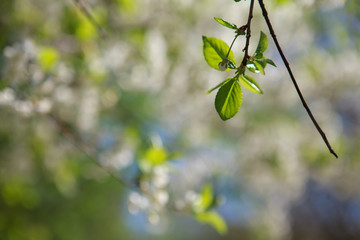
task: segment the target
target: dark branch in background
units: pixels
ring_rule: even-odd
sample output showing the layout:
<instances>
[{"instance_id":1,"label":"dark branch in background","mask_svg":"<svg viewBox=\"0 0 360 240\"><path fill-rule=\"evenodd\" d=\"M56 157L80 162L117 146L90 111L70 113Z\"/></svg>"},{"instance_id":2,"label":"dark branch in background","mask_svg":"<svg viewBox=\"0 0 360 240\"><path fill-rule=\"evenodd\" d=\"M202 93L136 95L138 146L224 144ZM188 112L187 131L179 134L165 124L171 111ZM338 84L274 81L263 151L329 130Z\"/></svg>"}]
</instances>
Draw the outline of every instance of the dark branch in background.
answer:
<instances>
[{"instance_id":1,"label":"dark branch in background","mask_svg":"<svg viewBox=\"0 0 360 240\"><path fill-rule=\"evenodd\" d=\"M109 169L101 165L99 161L99 153L98 149L90 144L85 142L80 136L73 128L70 124L60 119L51 113L47 113L49 114L44 114L53 124L60 134L70 142L72 142L75 147L80 151L85 154L87 158L92 160L95 164L105 171L106 173L124 186L128 188L136 191L140 191L139 180L138 178L132 179L127 180L116 175ZM167 209L177 213L186 213L191 210L188 209L180 210L176 208L176 207L172 205L167 205Z\"/></svg>"},{"instance_id":2,"label":"dark branch in background","mask_svg":"<svg viewBox=\"0 0 360 240\"><path fill-rule=\"evenodd\" d=\"M74 0L75 5L79 8L90 22L97 30L99 34L103 39L107 34L103 27L96 21L87 5L86 4L83 0Z\"/></svg>"},{"instance_id":3,"label":"dark branch in background","mask_svg":"<svg viewBox=\"0 0 360 240\"><path fill-rule=\"evenodd\" d=\"M289 64L281 48L269 19L267 11L263 2L263 0L258 0L259 3L264 17L268 27L271 35L274 41L278 51L286 67L294 86L296 90L303 105L312 121L328 148L330 152L331 153L337 158L339 157L338 156L332 148L325 134L317 122L312 113L305 100L299 87L293 74Z\"/></svg>"},{"instance_id":4,"label":"dark branch in background","mask_svg":"<svg viewBox=\"0 0 360 240\"><path fill-rule=\"evenodd\" d=\"M45 115L50 119L54 126L58 131L61 135L71 142L72 142L75 147L79 150L84 153L86 157L90 159L98 166L102 169L113 178L119 182L126 187L130 188L137 187L136 181L133 182L119 177L114 174L111 170L103 166L99 161L99 152L96 147L91 145L83 140L80 136L69 124L58 118L51 113Z\"/></svg>"},{"instance_id":5,"label":"dark branch in background","mask_svg":"<svg viewBox=\"0 0 360 240\"><path fill-rule=\"evenodd\" d=\"M245 47L243 51L245 51L244 57L240 66L241 66L241 68L245 69L246 65L247 65L247 61L249 57L248 54L248 50L250 42L251 34L251 21L253 17L254 0L251 0L248 19L246 26L246 42Z\"/></svg>"}]
</instances>

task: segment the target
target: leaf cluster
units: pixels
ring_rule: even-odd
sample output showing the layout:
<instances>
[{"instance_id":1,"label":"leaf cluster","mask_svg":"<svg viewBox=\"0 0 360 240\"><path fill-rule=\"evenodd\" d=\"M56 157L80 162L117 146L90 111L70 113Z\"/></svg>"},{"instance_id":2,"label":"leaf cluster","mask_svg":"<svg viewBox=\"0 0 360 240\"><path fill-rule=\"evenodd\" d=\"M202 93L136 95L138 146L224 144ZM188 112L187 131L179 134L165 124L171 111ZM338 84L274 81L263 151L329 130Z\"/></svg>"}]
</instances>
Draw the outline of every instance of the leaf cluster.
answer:
<instances>
[{"instance_id":1,"label":"leaf cluster","mask_svg":"<svg viewBox=\"0 0 360 240\"><path fill-rule=\"evenodd\" d=\"M229 71L232 69L236 70L235 75L232 77L225 80L207 92L208 94L215 90L219 89L215 99L215 108L222 120L227 120L236 115L242 103L243 94L242 93L242 86L254 93L258 94L262 94L263 92L256 80L245 73L248 70L253 73L260 73L265 76L265 67L269 64L276 67L275 63L271 59L265 58L264 53L268 47L268 40L265 33L261 32L257 48L252 56L244 56L246 65L246 66L241 65L237 66L233 51L231 49L236 39L241 35L245 35L248 26L246 25L238 28L235 24L232 24L220 18L213 18L221 25L230 29L235 30L235 36L233 42L230 47L222 40L217 38L203 36L203 52L205 59L209 66L219 71Z\"/></svg>"}]
</instances>

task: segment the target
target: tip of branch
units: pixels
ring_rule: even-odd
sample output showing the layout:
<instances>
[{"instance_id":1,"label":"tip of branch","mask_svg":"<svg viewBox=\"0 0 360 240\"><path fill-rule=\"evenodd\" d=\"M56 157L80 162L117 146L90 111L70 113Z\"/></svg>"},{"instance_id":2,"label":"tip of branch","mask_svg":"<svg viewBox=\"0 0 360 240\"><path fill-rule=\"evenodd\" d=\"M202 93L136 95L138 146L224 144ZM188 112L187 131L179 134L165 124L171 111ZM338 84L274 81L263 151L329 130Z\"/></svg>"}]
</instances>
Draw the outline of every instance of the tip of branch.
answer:
<instances>
[{"instance_id":1,"label":"tip of branch","mask_svg":"<svg viewBox=\"0 0 360 240\"><path fill-rule=\"evenodd\" d=\"M338 155L332 150L330 150L331 154L333 154L338 160Z\"/></svg>"}]
</instances>

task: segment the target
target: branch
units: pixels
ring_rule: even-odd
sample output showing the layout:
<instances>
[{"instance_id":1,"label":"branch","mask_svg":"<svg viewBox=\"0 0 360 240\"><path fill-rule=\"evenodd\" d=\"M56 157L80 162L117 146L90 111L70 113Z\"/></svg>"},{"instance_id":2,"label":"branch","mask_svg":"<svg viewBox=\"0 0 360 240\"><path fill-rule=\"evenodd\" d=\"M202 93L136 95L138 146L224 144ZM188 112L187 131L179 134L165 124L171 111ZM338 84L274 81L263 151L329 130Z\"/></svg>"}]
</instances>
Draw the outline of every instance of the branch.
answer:
<instances>
[{"instance_id":1,"label":"branch","mask_svg":"<svg viewBox=\"0 0 360 240\"><path fill-rule=\"evenodd\" d=\"M90 159L97 165L113 178L119 182L126 187L130 188L137 187L136 182L132 182L123 178L121 178L117 176L109 169L100 164L98 154L99 156L98 151L95 146L93 146L85 142L75 130L73 130L71 126L67 123L61 120L49 112L48 114L44 115L47 116L51 121L59 132L62 135L74 144L74 146L86 155L86 157Z\"/></svg>"},{"instance_id":2,"label":"branch","mask_svg":"<svg viewBox=\"0 0 360 240\"><path fill-rule=\"evenodd\" d=\"M289 64L281 48L274 31L269 18L268 15L267 11L263 2L263 0L258 0L260 6L271 35L274 41L278 51L286 67L294 86L304 107L320 135L327 146L330 152L331 153L337 158L339 157L338 156L332 148L325 134L317 122L312 113L305 100L299 87L293 74Z\"/></svg>"},{"instance_id":3,"label":"branch","mask_svg":"<svg viewBox=\"0 0 360 240\"><path fill-rule=\"evenodd\" d=\"M244 57L240 66L241 68L245 69L246 65L247 65L247 61L249 57L248 53L249 43L250 45L251 31L251 21L253 17L254 0L251 0L248 19L246 26L246 42L245 47L243 51L245 51Z\"/></svg>"},{"instance_id":4,"label":"branch","mask_svg":"<svg viewBox=\"0 0 360 240\"><path fill-rule=\"evenodd\" d=\"M96 29L102 38L103 38L106 36L106 32L102 26L97 22L91 13L90 9L87 7L86 3L82 0L74 0L75 5L79 8L90 22Z\"/></svg>"}]
</instances>

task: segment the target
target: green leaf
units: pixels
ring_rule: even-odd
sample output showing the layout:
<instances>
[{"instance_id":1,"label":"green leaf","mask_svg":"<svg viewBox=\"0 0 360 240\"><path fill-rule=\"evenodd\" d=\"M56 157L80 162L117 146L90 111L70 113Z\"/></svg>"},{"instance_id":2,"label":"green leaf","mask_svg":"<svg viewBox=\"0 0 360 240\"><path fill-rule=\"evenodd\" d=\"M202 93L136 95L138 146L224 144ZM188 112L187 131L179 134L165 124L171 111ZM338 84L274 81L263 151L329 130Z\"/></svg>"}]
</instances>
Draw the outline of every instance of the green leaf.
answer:
<instances>
[{"instance_id":1,"label":"green leaf","mask_svg":"<svg viewBox=\"0 0 360 240\"><path fill-rule=\"evenodd\" d=\"M264 69L266 65L266 63L264 62L262 62L258 60L251 60L250 62L250 59L247 63L247 69L254 73L263 73L261 74L265 75Z\"/></svg>"},{"instance_id":2,"label":"green leaf","mask_svg":"<svg viewBox=\"0 0 360 240\"><path fill-rule=\"evenodd\" d=\"M205 224L208 224L215 228L219 234L225 234L227 231L227 226L225 221L221 215L214 211L209 211L207 212L197 213L195 216L198 221Z\"/></svg>"},{"instance_id":3,"label":"green leaf","mask_svg":"<svg viewBox=\"0 0 360 240\"><path fill-rule=\"evenodd\" d=\"M228 28L236 30L237 28L235 25L228 22L220 18L214 17L215 20L222 25Z\"/></svg>"},{"instance_id":4,"label":"green leaf","mask_svg":"<svg viewBox=\"0 0 360 240\"><path fill-rule=\"evenodd\" d=\"M237 69L236 65L231 61L229 59L228 64L228 68L233 69Z\"/></svg>"},{"instance_id":5,"label":"green leaf","mask_svg":"<svg viewBox=\"0 0 360 240\"><path fill-rule=\"evenodd\" d=\"M213 68L220 71L218 64L224 60L222 59L225 59L227 54L229 50L229 46L223 41L219 39L204 36L202 37L203 41L203 52L206 62ZM236 64L236 60L235 60L233 52L230 50L229 56L227 58L234 64ZM229 70L231 69L227 69L227 71Z\"/></svg>"},{"instance_id":6,"label":"green leaf","mask_svg":"<svg viewBox=\"0 0 360 240\"><path fill-rule=\"evenodd\" d=\"M262 94L263 92L260 87L256 81L256 80L249 76L245 75L241 75L239 79L240 79L241 84L246 88L251 91L258 94Z\"/></svg>"},{"instance_id":7,"label":"green leaf","mask_svg":"<svg viewBox=\"0 0 360 240\"><path fill-rule=\"evenodd\" d=\"M253 61L248 61L246 67L247 69L254 73L258 73L259 72L256 68L255 63L254 65Z\"/></svg>"},{"instance_id":8,"label":"green leaf","mask_svg":"<svg viewBox=\"0 0 360 240\"><path fill-rule=\"evenodd\" d=\"M254 73L259 73L259 72L264 75L265 75L265 71L264 70L267 64L269 64L275 67L276 67L275 63L271 60L266 58L261 58L256 60L248 61L247 65L247 69Z\"/></svg>"},{"instance_id":9,"label":"green leaf","mask_svg":"<svg viewBox=\"0 0 360 240\"><path fill-rule=\"evenodd\" d=\"M209 94L218 88L222 86L232 79L233 78L229 78L220 83L216 86L208 91L207 94Z\"/></svg>"},{"instance_id":10,"label":"green leaf","mask_svg":"<svg viewBox=\"0 0 360 240\"><path fill-rule=\"evenodd\" d=\"M37 57L39 62L41 66L44 70L50 70L55 64L58 60L59 59L59 55L58 50L52 47L42 47L39 52Z\"/></svg>"},{"instance_id":11,"label":"green leaf","mask_svg":"<svg viewBox=\"0 0 360 240\"><path fill-rule=\"evenodd\" d=\"M268 40L266 34L261 31L259 42L257 48L255 52L254 57L258 59L263 58L263 54L266 50L268 47Z\"/></svg>"},{"instance_id":12,"label":"green leaf","mask_svg":"<svg viewBox=\"0 0 360 240\"><path fill-rule=\"evenodd\" d=\"M140 160L139 165L142 171L147 172L149 171L155 166L163 164L169 160L170 158L168 153L166 149L162 147L155 146L148 149L147 149Z\"/></svg>"},{"instance_id":13,"label":"green leaf","mask_svg":"<svg viewBox=\"0 0 360 240\"><path fill-rule=\"evenodd\" d=\"M264 58L262 59L256 60L262 63L267 63L275 67L277 67L276 64L270 59Z\"/></svg>"},{"instance_id":14,"label":"green leaf","mask_svg":"<svg viewBox=\"0 0 360 240\"><path fill-rule=\"evenodd\" d=\"M265 75L264 67L266 66L264 66L260 63L257 61L253 61L254 64L257 70L263 75Z\"/></svg>"},{"instance_id":15,"label":"green leaf","mask_svg":"<svg viewBox=\"0 0 360 240\"><path fill-rule=\"evenodd\" d=\"M206 211L210 208L212 204L214 199L214 196L212 184L208 183L206 184L205 184L200 195L196 200L194 203L193 208L194 212L199 213Z\"/></svg>"},{"instance_id":16,"label":"green leaf","mask_svg":"<svg viewBox=\"0 0 360 240\"><path fill-rule=\"evenodd\" d=\"M158 165L163 163L168 160L168 155L167 150L161 147L152 147L148 149L145 154L145 158L154 165Z\"/></svg>"},{"instance_id":17,"label":"green leaf","mask_svg":"<svg viewBox=\"0 0 360 240\"><path fill-rule=\"evenodd\" d=\"M224 84L219 90L216 96L215 101L215 107L218 113L222 120L227 120L233 117L238 111L241 105L242 101L242 94L241 87L237 79L231 79L231 80Z\"/></svg>"}]
</instances>

